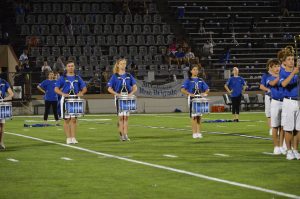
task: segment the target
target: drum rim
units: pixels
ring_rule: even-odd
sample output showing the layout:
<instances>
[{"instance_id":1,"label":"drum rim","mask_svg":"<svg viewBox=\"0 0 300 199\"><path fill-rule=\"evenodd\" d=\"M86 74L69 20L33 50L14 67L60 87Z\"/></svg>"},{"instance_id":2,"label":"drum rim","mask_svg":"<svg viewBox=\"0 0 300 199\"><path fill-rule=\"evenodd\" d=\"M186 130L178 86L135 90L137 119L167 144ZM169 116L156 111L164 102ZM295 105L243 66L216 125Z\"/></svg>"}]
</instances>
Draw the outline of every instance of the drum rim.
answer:
<instances>
[{"instance_id":1,"label":"drum rim","mask_svg":"<svg viewBox=\"0 0 300 199\"><path fill-rule=\"evenodd\" d=\"M12 103L10 102L0 102L0 106L6 105L11 106L12 106Z\"/></svg>"},{"instance_id":2,"label":"drum rim","mask_svg":"<svg viewBox=\"0 0 300 199\"><path fill-rule=\"evenodd\" d=\"M204 98L194 98L190 101L195 102L208 102L208 99Z\"/></svg>"},{"instance_id":3,"label":"drum rim","mask_svg":"<svg viewBox=\"0 0 300 199\"><path fill-rule=\"evenodd\" d=\"M66 102L85 102L85 100L83 99L65 99Z\"/></svg>"},{"instance_id":4,"label":"drum rim","mask_svg":"<svg viewBox=\"0 0 300 199\"><path fill-rule=\"evenodd\" d=\"M120 100L135 100L136 98L136 96L132 95L134 96L118 96L117 99Z\"/></svg>"}]
</instances>

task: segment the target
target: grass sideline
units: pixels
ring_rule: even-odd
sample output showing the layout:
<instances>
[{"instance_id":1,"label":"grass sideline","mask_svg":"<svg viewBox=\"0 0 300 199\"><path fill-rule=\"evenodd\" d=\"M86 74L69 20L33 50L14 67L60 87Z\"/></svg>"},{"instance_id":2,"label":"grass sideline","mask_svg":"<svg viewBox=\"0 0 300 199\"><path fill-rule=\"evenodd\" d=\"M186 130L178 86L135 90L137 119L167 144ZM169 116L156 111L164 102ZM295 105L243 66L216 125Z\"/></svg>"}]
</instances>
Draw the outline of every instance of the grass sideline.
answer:
<instances>
[{"instance_id":1,"label":"grass sideline","mask_svg":"<svg viewBox=\"0 0 300 199\"><path fill-rule=\"evenodd\" d=\"M129 128L130 142L120 142L116 126L117 117L113 115L86 116L79 123L77 136L80 143L76 146L94 151L186 171L226 180L300 196L300 191L297 185L300 181L300 174L291 168L299 168L300 161L287 161L284 156L272 156L262 152L272 152L272 141L268 139L260 139L259 137L270 138L263 113L243 113L240 118L247 121L236 123L203 123L204 138L199 140L191 139L190 121L187 114L144 114L131 115L129 121ZM0 184L3 191L0 192L0 198L107 198L267 198L285 198L279 195L262 192L173 172L82 151L60 145L20 137L9 134L5 134L6 151L0 153ZM24 135L64 144L65 138L61 127L29 128L24 128L23 124L27 117L16 117L11 121L7 121L5 131L9 132ZM231 114L208 114L203 119L231 119ZM254 138L238 136L241 134L258 137ZM42 122L42 118L29 118ZM177 157L165 157L166 153ZM13 162L6 159L15 159L19 162ZM62 159L64 156L73 160ZM221 154L228 156L214 155Z\"/></svg>"}]
</instances>

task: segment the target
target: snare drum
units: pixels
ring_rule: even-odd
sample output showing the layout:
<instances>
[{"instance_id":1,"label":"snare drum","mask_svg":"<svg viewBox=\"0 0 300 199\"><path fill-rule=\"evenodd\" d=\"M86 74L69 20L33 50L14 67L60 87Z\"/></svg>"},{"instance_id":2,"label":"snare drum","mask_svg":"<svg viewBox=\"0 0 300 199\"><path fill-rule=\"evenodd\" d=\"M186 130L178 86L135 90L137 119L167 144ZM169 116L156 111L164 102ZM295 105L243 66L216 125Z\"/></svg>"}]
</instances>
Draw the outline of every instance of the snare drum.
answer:
<instances>
[{"instance_id":1,"label":"snare drum","mask_svg":"<svg viewBox=\"0 0 300 199\"><path fill-rule=\"evenodd\" d=\"M11 119L12 117L12 103L10 102L0 102L0 117L1 121L3 119Z\"/></svg>"},{"instance_id":2,"label":"snare drum","mask_svg":"<svg viewBox=\"0 0 300 199\"><path fill-rule=\"evenodd\" d=\"M191 101L191 114L193 117L198 116L202 116L200 115L205 114L209 113L210 109L209 107L209 103L207 99L205 98L193 98Z\"/></svg>"},{"instance_id":3,"label":"snare drum","mask_svg":"<svg viewBox=\"0 0 300 199\"><path fill-rule=\"evenodd\" d=\"M74 116L78 117L79 116L83 116L85 112L85 101L84 99L76 98L66 98L64 103L65 109L65 116Z\"/></svg>"},{"instance_id":4,"label":"snare drum","mask_svg":"<svg viewBox=\"0 0 300 199\"><path fill-rule=\"evenodd\" d=\"M117 97L117 103L118 113L125 112L135 112L137 108L136 97L136 96L132 95L134 96L123 95L119 97Z\"/></svg>"}]
</instances>

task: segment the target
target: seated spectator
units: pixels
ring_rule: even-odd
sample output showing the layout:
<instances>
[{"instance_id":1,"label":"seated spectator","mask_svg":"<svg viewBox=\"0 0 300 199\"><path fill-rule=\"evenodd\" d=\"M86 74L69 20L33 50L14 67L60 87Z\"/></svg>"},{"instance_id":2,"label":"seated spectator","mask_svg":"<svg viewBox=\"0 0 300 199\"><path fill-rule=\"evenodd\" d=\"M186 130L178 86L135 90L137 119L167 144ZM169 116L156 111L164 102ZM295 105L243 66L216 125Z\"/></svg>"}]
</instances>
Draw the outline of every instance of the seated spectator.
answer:
<instances>
[{"instance_id":1,"label":"seated spectator","mask_svg":"<svg viewBox=\"0 0 300 199\"><path fill-rule=\"evenodd\" d=\"M179 47L176 53L175 52L175 57L178 65L182 64L185 56L185 52L184 54L182 47Z\"/></svg>"},{"instance_id":2,"label":"seated spectator","mask_svg":"<svg viewBox=\"0 0 300 199\"><path fill-rule=\"evenodd\" d=\"M20 55L19 60L22 66L24 64L27 59L28 61L28 50L26 49L24 49L22 54Z\"/></svg>"},{"instance_id":3,"label":"seated spectator","mask_svg":"<svg viewBox=\"0 0 300 199\"><path fill-rule=\"evenodd\" d=\"M89 92L94 93L100 93L101 91L100 92L101 86L101 78L100 78L98 73L95 73L94 77L91 78L88 82L87 87Z\"/></svg>"},{"instance_id":4,"label":"seated spectator","mask_svg":"<svg viewBox=\"0 0 300 199\"><path fill-rule=\"evenodd\" d=\"M176 58L175 55L175 54L177 51L177 44L176 39L175 37L170 45L169 44L167 56L169 61L169 65L171 65L171 61Z\"/></svg>"},{"instance_id":5,"label":"seated spectator","mask_svg":"<svg viewBox=\"0 0 300 199\"><path fill-rule=\"evenodd\" d=\"M47 61L44 61L44 64L41 68L42 76L47 77L48 73L52 71L51 67L48 65Z\"/></svg>"},{"instance_id":6,"label":"seated spectator","mask_svg":"<svg viewBox=\"0 0 300 199\"><path fill-rule=\"evenodd\" d=\"M65 70L65 66L61 58L62 57L58 57L56 62L55 62L53 66L53 70L54 72L58 72L59 74L63 74L64 70Z\"/></svg>"},{"instance_id":7,"label":"seated spectator","mask_svg":"<svg viewBox=\"0 0 300 199\"><path fill-rule=\"evenodd\" d=\"M188 48L188 49L185 55L184 59L185 63L194 63L198 64L199 62L199 58L195 56L193 52L192 53L191 48Z\"/></svg>"}]
</instances>

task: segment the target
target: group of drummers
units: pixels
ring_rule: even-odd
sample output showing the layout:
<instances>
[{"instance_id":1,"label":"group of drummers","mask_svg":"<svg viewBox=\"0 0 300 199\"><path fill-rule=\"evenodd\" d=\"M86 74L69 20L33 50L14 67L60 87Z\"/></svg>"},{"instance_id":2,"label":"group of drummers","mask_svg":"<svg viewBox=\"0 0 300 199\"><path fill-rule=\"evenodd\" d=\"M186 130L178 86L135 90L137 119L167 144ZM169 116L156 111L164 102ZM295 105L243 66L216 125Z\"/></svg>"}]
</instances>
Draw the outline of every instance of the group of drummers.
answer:
<instances>
[{"instance_id":1,"label":"group of drummers","mask_svg":"<svg viewBox=\"0 0 300 199\"><path fill-rule=\"evenodd\" d=\"M266 115L269 119L269 123L272 128L272 132L274 145L274 154L286 154L288 159L300 159L300 155L297 151L300 134L300 114L298 100L298 92L299 88L298 79L299 67L294 67L294 59L293 52L288 48L284 48L278 54L278 59L269 60L267 64L268 69L268 73L263 76L260 88L266 92L265 99ZM38 85L38 89L44 93L45 106L44 121L47 122L50 108L52 105L54 117L59 126L59 117L64 118L64 129L67 144L78 144L76 137L77 118L85 113L85 100L80 98L87 92L87 85L80 76L75 73L75 64L71 59L66 65L65 73L61 76L50 71L47 80L45 80ZM115 96L115 104L117 108L118 120L118 129L121 141L129 141L128 132L128 119L130 112L136 111L137 107L136 98L134 94L137 90L136 80L131 74L126 72L127 61L123 57L115 61L113 69L113 74L107 84L108 92ZM203 79L199 77L199 65L190 65L189 76L183 83L181 87L181 92L188 96L188 104L190 108L190 113L192 128L192 138L197 139L202 138L201 129L201 115L209 112L209 101L205 98L209 92L209 88ZM237 67L233 67L233 76L229 78L224 87L231 97L233 108L232 106L233 122L239 122L239 111L242 94L246 88L246 84L244 79L238 75L239 71ZM0 79L0 96L2 101L11 100L13 96L13 92L6 80ZM6 117L0 114L0 150L5 148L3 141L4 124ZM283 145L285 139L286 149ZM8 94L5 98L6 93Z\"/></svg>"},{"instance_id":2,"label":"group of drummers","mask_svg":"<svg viewBox=\"0 0 300 199\"><path fill-rule=\"evenodd\" d=\"M300 155L298 151L298 146L300 139L300 101L299 97L300 88L299 69L300 65L294 61L294 48L289 46L280 50L277 55L277 59L270 59L267 63L267 72L262 77L260 87L265 93L265 113L268 120L268 125L271 127L270 132L273 138L274 149L273 152L274 155L286 155L286 159L291 160L296 159L300 160Z\"/></svg>"}]
</instances>

